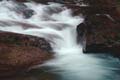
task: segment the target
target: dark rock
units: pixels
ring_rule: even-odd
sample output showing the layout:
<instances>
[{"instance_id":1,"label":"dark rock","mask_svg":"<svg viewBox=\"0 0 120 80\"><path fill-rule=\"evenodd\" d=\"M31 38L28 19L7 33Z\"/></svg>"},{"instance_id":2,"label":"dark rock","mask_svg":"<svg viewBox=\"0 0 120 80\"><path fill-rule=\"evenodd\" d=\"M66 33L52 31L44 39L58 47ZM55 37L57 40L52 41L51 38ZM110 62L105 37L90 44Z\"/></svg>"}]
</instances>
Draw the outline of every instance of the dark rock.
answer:
<instances>
[{"instance_id":1,"label":"dark rock","mask_svg":"<svg viewBox=\"0 0 120 80\"><path fill-rule=\"evenodd\" d=\"M84 47L84 51L87 52L108 52L110 53L119 52L120 38L120 33L119 35L120 29L120 23L117 22L110 18L110 16L106 15L92 15L94 16L90 16L86 18L85 22L79 25L77 29L79 37L78 39L82 39L82 40L86 42L82 44L85 46ZM116 48L114 47L118 46L118 48Z\"/></svg>"},{"instance_id":2,"label":"dark rock","mask_svg":"<svg viewBox=\"0 0 120 80\"><path fill-rule=\"evenodd\" d=\"M20 14L25 18L27 19L33 16L34 15L34 11L33 10L28 8L24 3L16 1L13 1L15 5L16 6L12 9L17 13Z\"/></svg>"},{"instance_id":3,"label":"dark rock","mask_svg":"<svg viewBox=\"0 0 120 80\"><path fill-rule=\"evenodd\" d=\"M24 10L23 13L23 14L26 19L31 17L34 13L34 11L30 9L26 9L28 10Z\"/></svg>"},{"instance_id":4,"label":"dark rock","mask_svg":"<svg viewBox=\"0 0 120 80\"><path fill-rule=\"evenodd\" d=\"M0 32L0 76L8 76L19 73L19 72L23 72L29 69L34 66L39 65L43 63L47 60L51 59L53 56L53 54L52 49L50 45L45 39L32 36L27 35L19 34L8 32Z\"/></svg>"},{"instance_id":5,"label":"dark rock","mask_svg":"<svg viewBox=\"0 0 120 80\"><path fill-rule=\"evenodd\" d=\"M84 2L92 6L100 6L100 7L104 6L113 7L111 6L116 6L117 2L116 4L117 0L84 0Z\"/></svg>"},{"instance_id":6,"label":"dark rock","mask_svg":"<svg viewBox=\"0 0 120 80\"><path fill-rule=\"evenodd\" d=\"M120 11L118 6L117 6L115 1L107 0L101 1L103 0L98 0L98 2L94 0L90 0L88 1L89 3L92 7L88 7L87 11L84 12L85 17L85 21L82 24L78 25L77 31L78 33L78 40L82 43L84 47L83 46L83 51L87 53L93 53L91 52L102 53L100 52L105 53L107 52L108 53L118 54L120 56L119 52L120 44L120 21L119 23L120 19ZM93 2L90 2L91 1Z\"/></svg>"}]
</instances>

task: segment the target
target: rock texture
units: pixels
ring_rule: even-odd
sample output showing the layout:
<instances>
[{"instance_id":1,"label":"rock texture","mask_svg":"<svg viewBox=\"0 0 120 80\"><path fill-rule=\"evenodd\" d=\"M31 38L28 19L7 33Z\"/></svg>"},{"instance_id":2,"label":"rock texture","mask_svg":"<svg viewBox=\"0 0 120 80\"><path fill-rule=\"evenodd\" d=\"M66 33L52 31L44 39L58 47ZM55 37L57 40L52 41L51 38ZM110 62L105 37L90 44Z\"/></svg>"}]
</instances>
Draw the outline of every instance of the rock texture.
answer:
<instances>
[{"instance_id":1,"label":"rock texture","mask_svg":"<svg viewBox=\"0 0 120 80\"><path fill-rule=\"evenodd\" d=\"M19 34L7 32L0 32L0 76L6 76L14 74L19 72L26 71L26 70L31 68L33 66L41 64L47 60L51 59L53 56L52 49L50 45L45 39L32 36Z\"/></svg>"},{"instance_id":2,"label":"rock texture","mask_svg":"<svg viewBox=\"0 0 120 80\"><path fill-rule=\"evenodd\" d=\"M86 7L86 11L84 11L85 20L82 24L78 25L77 32L78 30L78 41L83 41L82 43L84 47L84 52L95 52L99 53L102 52L106 53L106 52L110 53L117 54L120 56L119 52L120 46L120 32L119 34L120 30L120 10L118 6L117 7L117 3L116 0L86 0L86 1L89 5L88 10Z\"/></svg>"}]
</instances>

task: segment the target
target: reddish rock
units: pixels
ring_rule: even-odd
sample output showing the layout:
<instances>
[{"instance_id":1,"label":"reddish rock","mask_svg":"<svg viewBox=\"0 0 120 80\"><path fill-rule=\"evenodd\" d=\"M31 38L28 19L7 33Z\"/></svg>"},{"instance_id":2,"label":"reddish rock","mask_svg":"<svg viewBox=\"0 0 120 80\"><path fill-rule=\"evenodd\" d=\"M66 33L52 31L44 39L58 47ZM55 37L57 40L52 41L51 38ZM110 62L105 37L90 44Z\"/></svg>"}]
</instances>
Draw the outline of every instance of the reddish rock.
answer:
<instances>
[{"instance_id":1,"label":"reddish rock","mask_svg":"<svg viewBox=\"0 0 120 80\"><path fill-rule=\"evenodd\" d=\"M32 36L19 34L7 32L0 32L0 76L6 76L21 72L31 68L32 66L39 65L43 63L47 60L51 59L53 55L52 49L50 45L45 39Z\"/></svg>"},{"instance_id":2,"label":"reddish rock","mask_svg":"<svg viewBox=\"0 0 120 80\"><path fill-rule=\"evenodd\" d=\"M83 45L86 45L86 48L90 49L88 48L92 48L94 49L92 50L97 51L96 47L97 48L96 44L97 46L98 44L98 48L102 46L103 47L107 48L108 46L108 48L116 45L120 45L119 43L119 39L120 33L119 35L120 27L120 23L116 23L110 19L109 18L107 15L97 15L89 17L89 20L86 20L86 22L80 25L79 26L78 30L81 30L77 33L85 38L82 39L85 39L86 43ZM96 48L93 48L94 46L92 45L95 45ZM105 50L101 48L101 50L99 51Z\"/></svg>"},{"instance_id":3,"label":"reddish rock","mask_svg":"<svg viewBox=\"0 0 120 80\"><path fill-rule=\"evenodd\" d=\"M99 53L101 52L105 53L106 52L110 53L117 54L120 56L119 52L120 46L120 21L119 23L120 19L120 12L119 8L116 4L115 0L107 0L101 1L103 0L98 0L98 4L96 0L89 0L94 2L89 2L92 7L90 9L88 6L87 12L86 14L86 10L84 14L85 16L85 21L83 23L79 25L77 29L78 33L78 41L82 41L82 43L84 47L84 52L86 52L90 53L95 52Z\"/></svg>"},{"instance_id":4,"label":"reddish rock","mask_svg":"<svg viewBox=\"0 0 120 80\"><path fill-rule=\"evenodd\" d=\"M117 2L116 4L117 0L85 0L83 1L92 6L100 6L100 7L104 6L113 7L111 6L116 6Z\"/></svg>"}]
</instances>

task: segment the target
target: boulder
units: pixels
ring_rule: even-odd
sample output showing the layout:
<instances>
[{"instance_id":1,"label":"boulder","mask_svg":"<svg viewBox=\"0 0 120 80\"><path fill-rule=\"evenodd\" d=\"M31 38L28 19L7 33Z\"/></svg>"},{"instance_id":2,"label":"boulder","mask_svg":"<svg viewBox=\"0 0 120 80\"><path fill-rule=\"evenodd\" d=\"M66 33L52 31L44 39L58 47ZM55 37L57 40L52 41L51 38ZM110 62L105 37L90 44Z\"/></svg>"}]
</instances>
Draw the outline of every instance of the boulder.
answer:
<instances>
[{"instance_id":1,"label":"boulder","mask_svg":"<svg viewBox=\"0 0 120 80\"><path fill-rule=\"evenodd\" d=\"M77 31L78 29L78 35L81 36L79 39L82 39L86 41L84 45L85 45L85 51L89 52L89 50L91 50L90 52L99 52L103 51L102 52L106 51L106 49L108 52L112 52L111 51L113 47L113 46L117 46L120 45L120 41L119 43L120 37L119 39L120 35L119 33L120 29L120 23L116 23L110 19L107 15L94 15L96 16L91 16L90 15L89 20L85 20L87 21L79 25ZM112 48L109 50L107 50L108 49L106 48ZM101 50L98 50L99 49Z\"/></svg>"},{"instance_id":2,"label":"boulder","mask_svg":"<svg viewBox=\"0 0 120 80\"><path fill-rule=\"evenodd\" d=\"M53 56L53 54L52 49L50 45L45 39L32 36L28 35L19 34L8 32L0 32L0 76L8 76L19 73L19 72L23 72L29 70L27 69L31 69L34 66L39 65L52 58Z\"/></svg>"},{"instance_id":3,"label":"boulder","mask_svg":"<svg viewBox=\"0 0 120 80\"><path fill-rule=\"evenodd\" d=\"M78 36L78 42L81 42L83 46L83 51L86 53L94 53L92 52L99 53L109 53L116 54L120 56L119 52L120 46L120 32L119 34L120 30L120 10L115 0L103 0L105 1L100 0L94 1L96 0L86 0L91 6L87 8L86 7L86 11L82 10L84 11L84 15L85 19L83 23L79 24L77 28Z\"/></svg>"}]
</instances>

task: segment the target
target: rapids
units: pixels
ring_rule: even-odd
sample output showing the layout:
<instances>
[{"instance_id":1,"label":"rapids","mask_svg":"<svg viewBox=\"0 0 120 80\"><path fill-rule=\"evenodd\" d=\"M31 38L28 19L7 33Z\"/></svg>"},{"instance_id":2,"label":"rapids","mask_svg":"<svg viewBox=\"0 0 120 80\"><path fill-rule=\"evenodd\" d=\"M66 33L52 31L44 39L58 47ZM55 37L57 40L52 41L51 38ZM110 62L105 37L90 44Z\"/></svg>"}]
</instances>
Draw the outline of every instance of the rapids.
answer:
<instances>
[{"instance_id":1,"label":"rapids","mask_svg":"<svg viewBox=\"0 0 120 80\"><path fill-rule=\"evenodd\" d=\"M120 76L120 62L118 58L115 58L109 55L101 54L96 54L98 55L92 54L83 54L82 50L82 46L79 46L81 45L77 43L77 37L76 26L84 21L84 19L81 15L79 16L73 16L72 14L72 10L67 8L63 4L55 3L48 3L47 5L43 4L40 4L32 2L27 2L23 4L22 3L18 3L11 1L7 1L5 0L0 2L0 30L3 31L18 33L23 34L31 35L45 38L51 45L55 53L55 58L49 61L48 61L42 65L38 65L37 67L51 67L51 69L47 69L44 71L49 72L59 75L60 75L60 79L58 76L57 80L119 80ZM38 79L32 79L35 80L40 80ZM41 74L43 73L39 73L37 74Z\"/></svg>"}]
</instances>

